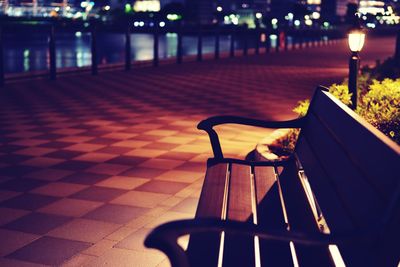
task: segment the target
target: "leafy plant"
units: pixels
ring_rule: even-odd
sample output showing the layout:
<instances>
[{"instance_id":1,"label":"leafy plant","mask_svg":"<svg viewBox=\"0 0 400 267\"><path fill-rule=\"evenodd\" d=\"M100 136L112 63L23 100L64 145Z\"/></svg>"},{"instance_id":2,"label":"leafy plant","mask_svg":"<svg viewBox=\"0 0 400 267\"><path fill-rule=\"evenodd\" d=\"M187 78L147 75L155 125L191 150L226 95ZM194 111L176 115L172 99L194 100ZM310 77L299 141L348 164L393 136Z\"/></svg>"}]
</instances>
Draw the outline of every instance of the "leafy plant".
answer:
<instances>
[{"instance_id":1,"label":"leafy plant","mask_svg":"<svg viewBox=\"0 0 400 267\"><path fill-rule=\"evenodd\" d=\"M360 80L358 93L359 101L356 111L357 113L400 145L400 79L395 80L385 79L383 81L371 80L369 75L363 75ZM299 129L291 129L287 134L279 139L272 145L272 149L278 152L277 146L284 151L293 151L299 134ZM351 94L348 89L346 80L341 84L334 84L329 87L329 92L347 105L351 105ZM292 110L302 117L306 115L310 102L309 100L299 101L298 105Z\"/></svg>"},{"instance_id":2,"label":"leafy plant","mask_svg":"<svg viewBox=\"0 0 400 267\"><path fill-rule=\"evenodd\" d=\"M357 108L356 112L377 128L396 142L400 144L400 79L395 80L385 79L383 81L373 80L373 81L369 88L370 89L363 97L360 102L360 104Z\"/></svg>"}]
</instances>

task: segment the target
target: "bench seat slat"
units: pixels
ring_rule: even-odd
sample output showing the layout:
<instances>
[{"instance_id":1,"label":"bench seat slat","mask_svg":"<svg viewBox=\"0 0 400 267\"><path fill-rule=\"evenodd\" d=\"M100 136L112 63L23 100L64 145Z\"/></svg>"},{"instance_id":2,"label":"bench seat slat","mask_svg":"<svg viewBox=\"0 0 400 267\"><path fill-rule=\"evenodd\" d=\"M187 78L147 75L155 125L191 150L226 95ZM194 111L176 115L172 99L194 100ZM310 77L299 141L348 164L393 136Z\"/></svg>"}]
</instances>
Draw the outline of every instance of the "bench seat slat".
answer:
<instances>
[{"instance_id":1,"label":"bench seat slat","mask_svg":"<svg viewBox=\"0 0 400 267\"><path fill-rule=\"evenodd\" d=\"M251 180L251 167L247 165L232 164L231 168L230 177L227 211L227 219L232 220L253 223ZM254 241L254 237L248 237L226 233L225 238L223 260L223 267L240 266L254 266L255 262Z\"/></svg>"},{"instance_id":2,"label":"bench seat slat","mask_svg":"<svg viewBox=\"0 0 400 267\"><path fill-rule=\"evenodd\" d=\"M296 165L294 161L290 161L283 169L279 167L279 184L280 182L283 198L284 206L287 213L288 221L290 230L293 231L307 233L318 233L319 229L318 226L302 184L299 177ZM332 260L327 246L325 247L307 246L295 244L295 249L298 262L300 266L335 266Z\"/></svg>"},{"instance_id":3,"label":"bench seat slat","mask_svg":"<svg viewBox=\"0 0 400 267\"><path fill-rule=\"evenodd\" d=\"M224 163L208 167L203 186L196 213L196 218L215 218L222 219L226 178L228 173L228 164ZM192 234L190 237L187 253L191 266L197 267L210 266L217 266L219 253L220 241L220 233L202 233L200 234Z\"/></svg>"},{"instance_id":4,"label":"bench seat slat","mask_svg":"<svg viewBox=\"0 0 400 267\"><path fill-rule=\"evenodd\" d=\"M267 166L269 167L255 167L254 172L256 189L257 211L257 217L258 225L265 229L282 230L286 230L286 224L284 218L275 175L274 167ZM284 267L289 266L293 266L293 263L289 243L277 242L260 239L260 261L262 266L280 266Z\"/></svg>"}]
</instances>

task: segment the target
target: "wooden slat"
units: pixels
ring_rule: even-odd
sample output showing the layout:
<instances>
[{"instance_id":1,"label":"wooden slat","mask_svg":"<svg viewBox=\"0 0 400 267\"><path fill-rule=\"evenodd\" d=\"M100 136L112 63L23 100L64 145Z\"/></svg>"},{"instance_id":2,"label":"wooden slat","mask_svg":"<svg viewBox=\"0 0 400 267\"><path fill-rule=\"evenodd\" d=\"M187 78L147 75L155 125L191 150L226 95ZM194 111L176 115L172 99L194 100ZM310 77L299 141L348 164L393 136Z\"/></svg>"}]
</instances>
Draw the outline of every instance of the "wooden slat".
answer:
<instances>
[{"instance_id":1,"label":"wooden slat","mask_svg":"<svg viewBox=\"0 0 400 267\"><path fill-rule=\"evenodd\" d=\"M196 213L196 218L222 218L224 202L225 186L228 170L228 164L224 163L208 167ZM220 233L203 233L201 234L195 234L190 236L190 239L187 252L190 263L193 267L213 266L217 266L219 254L220 242Z\"/></svg>"},{"instance_id":2,"label":"wooden slat","mask_svg":"<svg viewBox=\"0 0 400 267\"><path fill-rule=\"evenodd\" d=\"M344 233L356 230L361 232L376 231L385 227L384 218L390 203L394 202L395 191L399 184L398 173L400 173L400 148L385 136L353 112L325 92L317 92L311 104L307 122L303 130L303 134L311 145L311 153L315 154L314 162L310 161L306 170L318 199L323 199L326 191L317 186L322 178L311 175L315 162L319 162L326 175L324 176L337 194L336 200L340 202L349 218L355 225L355 229L339 221L345 217L338 216L338 211L332 208L330 203L320 200L320 205L332 233ZM345 263L351 266L370 266L377 265L380 257L377 247L382 247L386 239L390 239L390 235L399 235L398 226L396 231L389 234L383 235L375 246L365 243L355 246L339 247ZM390 253L386 250L386 256L381 258L394 258L395 253ZM308 160L309 155L303 157L302 161Z\"/></svg>"},{"instance_id":3,"label":"wooden slat","mask_svg":"<svg viewBox=\"0 0 400 267\"><path fill-rule=\"evenodd\" d=\"M222 218L222 213L224 198L225 188L225 184L228 171L228 163L222 163L220 164L208 167L205 179L204 181L200 198L196 213L196 218Z\"/></svg>"},{"instance_id":4,"label":"wooden slat","mask_svg":"<svg viewBox=\"0 0 400 267\"><path fill-rule=\"evenodd\" d=\"M349 229L349 231L355 231L356 227L355 223L352 219L352 217L345 208L340 197L334 187L328 179L323 179L327 175L322 167L318 164L318 160L308 144L306 139L301 135L297 141L296 152L301 159L301 163L305 171L305 173L308 178L309 182L319 204L323 210L324 215L330 226L335 226L344 229ZM329 209L332 212L325 214L325 210Z\"/></svg>"},{"instance_id":5,"label":"wooden slat","mask_svg":"<svg viewBox=\"0 0 400 267\"><path fill-rule=\"evenodd\" d=\"M256 192L257 208L257 222L260 227L266 230L270 229L275 230L286 230L286 224L284 218L275 175L274 167L255 167L254 171ZM260 258L261 266L293 266L293 263L290 250L289 243L275 242L274 241L260 240Z\"/></svg>"},{"instance_id":6,"label":"wooden slat","mask_svg":"<svg viewBox=\"0 0 400 267\"><path fill-rule=\"evenodd\" d=\"M307 233L318 233L319 229L315 219L310 205L308 201L307 197L297 173L297 168L295 162L291 161L279 174L279 182L281 186L284 204L288 218L289 227L291 231ZM300 266L334 266L327 246L323 247L307 246L295 244L295 247L297 259Z\"/></svg>"},{"instance_id":7,"label":"wooden slat","mask_svg":"<svg viewBox=\"0 0 400 267\"><path fill-rule=\"evenodd\" d=\"M232 220L253 223L251 184L251 167L246 165L232 164L229 191L228 202L227 219ZM254 266L255 262L254 241L254 237L247 237L230 234L226 234L225 239L223 261L223 266L227 267L234 266Z\"/></svg>"},{"instance_id":8,"label":"wooden slat","mask_svg":"<svg viewBox=\"0 0 400 267\"><path fill-rule=\"evenodd\" d=\"M332 133L340 142L352 159L368 176L367 177L381 193L381 196L390 200L396 187L399 183L398 174L400 171L400 147L390 140L380 132L344 105L336 100L332 100L333 96L328 96L326 92L319 91L315 95L310 108L312 113L314 113L318 118Z\"/></svg>"},{"instance_id":9,"label":"wooden slat","mask_svg":"<svg viewBox=\"0 0 400 267\"><path fill-rule=\"evenodd\" d=\"M323 177L318 177L318 179L328 179L330 183L335 189L344 206L355 221L358 227L363 228L369 227L378 222L383 215L385 203L373 186L366 180L365 175L351 160L348 154L335 140L321 123L317 120L313 114L309 114L305 129L303 133L310 147L321 166L324 170L326 175ZM337 211L322 207L325 216L332 212L336 214ZM341 229L333 224L331 231L337 230L344 231L349 229ZM316 194L320 195L324 193L324 188L318 188ZM302 160L301 149L298 153L300 160ZM309 179L313 181L314 177ZM321 138L322 135L326 138Z\"/></svg>"}]
</instances>

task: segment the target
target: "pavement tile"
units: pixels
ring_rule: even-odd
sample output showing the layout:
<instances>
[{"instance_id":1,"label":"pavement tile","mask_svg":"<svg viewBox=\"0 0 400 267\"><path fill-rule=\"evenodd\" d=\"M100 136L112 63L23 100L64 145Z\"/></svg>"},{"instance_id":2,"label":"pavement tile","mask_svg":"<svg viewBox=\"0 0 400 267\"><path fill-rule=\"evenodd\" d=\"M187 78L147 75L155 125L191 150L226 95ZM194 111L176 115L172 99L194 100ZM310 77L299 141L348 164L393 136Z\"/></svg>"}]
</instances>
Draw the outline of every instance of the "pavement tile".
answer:
<instances>
[{"instance_id":1,"label":"pavement tile","mask_svg":"<svg viewBox=\"0 0 400 267\"><path fill-rule=\"evenodd\" d=\"M29 213L29 211L17 209L8 208L0 207L0 215L1 213L0 220L0 226L1 226L17 219Z\"/></svg>"},{"instance_id":2,"label":"pavement tile","mask_svg":"<svg viewBox=\"0 0 400 267\"><path fill-rule=\"evenodd\" d=\"M144 241L146 237L150 232L151 230L149 229L143 228L134 232L116 244L114 247L119 248L146 252L148 250L144 245Z\"/></svg>"},{"instance_id":3,"label":"pavement tile","mask_svg":"<svg viewBox=\"0 0 400 267\"><path fill-rule=\"evenodd\" d=\"M160 169L150 168L138 167L134 167L120 174L124 176L135 177L140 177L147 178L151 179L160 175L165 172L166 172L166 170Z\"/></svg>"},{"instance_id":4,"label":"pavement tile","mask_svg":"<svg viewBox=\"0 0 400 267\"><path fill-rule=\"evenodd\" d=\"M29 191L35 188L42 186L47 183L42 181L34 179L27 179L19 178L17 179L12 179L0 184L0 189L3 190L7 190L20 192L24 192Z\"/></svg>"},{"instance_id":5,"label":"pavement tile","mask_svg":"<svg viewBox=\"0 0 400 267\"><path fill-rule=\"evenodd\" d=\"M86 153L74 158L74 160L85 161L92 162L96 162L101 163L112 159L118 156L116 155L115 155L107 153L101 153L93 152L91 153Z\"/></svg>"},{"instance_id":6,"label":"pavement tile","mask_svg":"<svg viewBox=\"0 0 400 267\"><path fill-rule=\"evenodd\" d=\"M131 267L134 262L134 267L155 267L162 262L166 257L160 252L153 250L149 252L134 251L116 248L112 248L105 253L101 256L88 263L87 267L88 266L112 266L127 267Z\"/></svg>"},{"instance_id":7,"label":"pavement tile","mask_svg":"<svg viewBox=\"0 0 400 267\"><path fill-rule=\"evenodd\" d=\"M91 185L95 184L110 177L110 175L103 174L87 173L83 172L79 172L66 177L60 180L60 181L64 182L80 184Z\"/></svg>"},{"instance_id":8,"label":"pavement tile","mask_svg":"<svg viewBox=\"0 0 400 267\"><path fill-rule=\"evenodd\" d=\"M150 159L144 162L139 165L141 167L154 168L159 169L163 169L167 170L169 169L173 169L184 163L184 161L178 160L165 159L153 158L154 159Z\"/></svg>"},{"instance_id":9,"label":"pavement tile","mask_svg":"<svg viewBox=\"0 0 400 267\"><path fill-rule=\"evenodd\" d=\"M60 215L72 217L80 217L104 204L103 202L99 202L84 200L76 199L64 198L59 200L41 208L37 211L44 213Z\"/></svg>"},{"instance_id":10,"label":"pavement tile","mask_svg":"<svg viewBox=\"0 0 400 267\"><path fill-rule=\"evenodd\" d=\"M150 179L140 178L133 178L125 176L113 176L100 182L95 185L98 186L113 188L128 190L131 190L149 181L150 181Z\"/></svg>"},{"instance_id":11,"label":"pavement tile","mask_svg":"<svg viewBox=\"0 0 400 267\"><path fill-rule=\"evenodd\" d=\"M85 242L95 243L99 241L116 230L121 226L121 225L112 223L94 220L84 219L77 218L72 221L57 228L51 231L47 235L49 236Z\"/></svg>"},{"instance_id":12,"label":"pavement tile","mask_svg":"<svg viewBox=\"0 0 400 267\"><path fill-rule=\"evenodd\" d=\"M177 167L176 170L188 171L193 172L197 172L205 174L207 166L206 162L185 162L185 163Z\"/></svg>"},{"instance_id":13,"label":"pavement tile","mask_svg":"<svg viewBox=\"0 0 400 267\"><path fill-rule=\"evenodd\" d=\"M92 163L83 161L71 160L55 165L56 166L52 166L57 169L69 170L76 171L81 171L89 168L94 166L96 164Z\"/></svg>"},{"instance_id":14,"label":"pavement tile","mask_svg":"<svg viewBox=\"0 0 400 267\"><path fill-rule=\"evenodd\" d=\"M157 205L161 203L172 195L166 194L148 192L134 191L130 191L118 197L111 201L111 203L115 204L124 205L134 206L138 207L153 208Z\"/></svg>"},{"instance_id":15,"label":"pavement tile","mask_svg":"<svg viewBox=\"0 0 400 267\"><path fill-rule=\"evenodd\" d=\"M81 144L76 144L63 148L66 150L76 151L83 152L92 152L100 149L105 147L105 145L95 144L83 143L79 143Z\"/></svg>"},{"instance_id":16,"label":"pavement tile","mask_svg":"<svg viewBox=\"0 0 400 267\"><path fill-rule=\"evenodd\" d=\"M144 149L157 149L161 150L168 151L180 145L180 144L167 143L161 142L153 142L149 144L142 147Z\"/></svg>"},{"instance_id":17,"label":"pavement tile","mask_svg":"<svg viewBox=\"0 0 400 267\"><path fill-rule=\"evenodd\" d=\"M23 177L38 170L38 167L20 165L18 166L9 166L1 168L0 169L0 174L3 175L11 177Z\"/></svg>"},{"instance_id":18,"label":"pavement tile","mask_svg":"<svg viewBox=\"0 0 400 267\"><path fill-rule=\"evenodd\" d=\"M45 267L49 265L37 264L36 264L32 262L18 260L6 258L0 258L0 266L5 267Z\"/></svg>"},{"instance_id":19,"label":"pavement tile","mask_svg":"<svg viewBox=\"0 0 400 267\"><path fill-rule=\"evenodd\" d=\"M0 206L3 207L19 209L27 210L31 210L33 211L51 203L55 202L58 198L54 197L28 193L25 193L12 198L0 203Z\"/></svg>"},{"instance_id":20,"label":"pavement tile","mask_svg":"<svg viewBox=\"0 0 400 267\"><path fill-rule=\"evenodd\" d=\"M91 201L108 202L126 193L128 191L119 189L102 187L94 186L93 186L79 192L69 197L73 198L87 200Z\"/></svg>"},{"instance_id":21,"label":"pavement tile","mask_svg":"<svg viewBox=\"0 0 400 267\"><path fill-rule=\"evenodd\" d=\"M35 212L26 215L3 226L3 227L7 229L12 230L41 235L45 234L51 230L69 221L70 219L69 217L57 215L39 213Z\"/></svg>"},{"instance_id":22,"label":"pavement tile","mask_svg":"<svg viewBox=\"0 0 400 267\"><path fill-rule=\"evenodd\" d=\"M85 153L81 152L75 151L62 150L58 150L51 153L46 154L47 157L57 158L64 159L69 159L74 158Z\"/></svg>"},{"instance_id":23,"label":"pavement tile","mask_svg":"<svg viewBox=\"0 0 400 267\"><path fill-rule=\"evenodd\" d=\"M51 169L43 169L33 172L30 173L24 176L25 177L30 178L47 181L55 181L59 180L64 177L65 177L74 173L74 171L66 170L53 169L49 168Z\"/></svg>"},{"instance_id":24,"label":"pavement tile","mask_svg":"<svg viewBox=\"0 0 400 267\"><path fill-rule=\"evenodd\" d=\"M112 147L116 147L133 148L139 148L149 144L151 143L149 141L133 140L125 140L113 144Z\"/></svg>"},{"instance_id":25,"label":"pavement tile","mask_svg":"<svg viewBox=\"0 0 400 267\"><path fill-rule=\"evenodd\" d=\"M200 178L204 177L204 173L197 172L183 171L176 170L172 170L162 174L159 176L155 177L155 180L159 180L176 182L187 183L192 183L199 179Z\"/></svg>"},{"instance_id":26,"label":"pavement tile","mask_svg":"<svg viewBox=\"0 0 400 267\"><path fill-rule=\"evenodd\" d=\"M175 211L168 211L157 217L156 218L146 225L145 224L145 228L151 229L164 223L177 220L189 219L193 219L194 218L194 214L188 213L179 212Z\"/></svg>"},{"instance_id":27,"label":"pavement tile","mask_svg":"<svg viewBox=\"0 0 400 267\"><path fill-rule=\"evenodd\" d=\"M14 198L14 197L22 194L21 192L18 192L6 190L0 190L0 203L4 201L9 199Z\"/></svg>"},{"instance_id":28,"label":"pavement tile","mask_svg":"<svg viewBox=\"0 0 400 267\"><path fill-rule=\"evenodd\" d=\"M121 205L110 204L106 204L90 212L83 217L89 219L108 222L119 224L124 224L144 214L149 209L144 208Z\"/></svg>"},{"instance_id":29,"label":"pavement tile","mask_svg":"<svg viewBox=\"0 0 400 267\"><path fill-rule=\"evenodd\" d=\"M124 154L123 156L119 156L112 159L106 162L109 163L114 164L118 164L127 165L132 167L137 165L149 159L146 157L137 156Z\"/></svg>"},{"instance_id":30,"label":"pavement tile","mask_svg":"<svg viewBox=\"0 0 400 267\"><path fill-rule=\"evenodd\" d=\"M69 142L52 141L51 142L47 142L38 146L42 147L52 148L61 149L72 145L75 143Z\"/></svg>"},{"instance_id":31,"label":"pavement tile","mask_svg":"<svg viewBox=\"0 0 400 267\"><path fill-rule=\"evenodd\" d=\"M140 157L151 158L163 155L164 154L168 151L164 150L150 149L140 148L138 148L140 149L135 149L125 154L127 156L135 156Z\"/></svg>"},{"instance_id":32,"label":"pavement tile","mask_svg":"<svg viewBox=\"0 0 400 267\"><path fill-rule=\"evenodd\" d=\"M132 148L131 147L115 146L115 142L113 145L113 146L106 147L102 149L95 151L98 153L107 153L115 155L121 155L126 153L132 150Z\"/></svg>"},{"instance_id":33,"label":"pavement tile","mask_svg":"<svg viewBox=\"0 0 400 267\"><path fill-rule=\"evenodd\" d=\"M14 153L22 155L35 156L40 156L56 151L56 150L51 148L37 147L28 147L30 148L25 148L14 152Z\"/></svg>"},{"instance_id":34,"label":"pavement tile","mask_svg":"<svg viewBox=\"0 0 400 267\"><path fill-rule=\"evenodd\" d=\"M50 157L36 157L31 159L30 159L23 162L21 164L29 166L39 167L43 168L48 167L58 164L65 161L64 159L58 159Z\"/></svg>"},{"instance_id":35,"label":"pavement tile","mask_svg":"<svg viewBox=\"0 0 400 267\"><path fill-rule=\"evenodd\" d=\"M30 191L32 193L44 195L46 195L58 197L66 197L82 190L88 187L85 185L76 184L60 182L53 182L47 184L40 187L38 187Z\"/></svg>"},{"instance_id":36,"label":"pavement tile","mask_svg":"<svg viewBox=\"0 0 400 267\"><path fill-rule=\"evenodd\" d=\"M180 152L170 151L161 155L157 156L159 158L166 159L181 160L185 160L183 161L189 160L193 158L199 154L187 152Z\"/></svg>"},{"instance_id":37,"label":"pavement tile","mask_svg":"<svg viewBox=\"0 0 400 267\"><path fill-rule=\"evenodd\" d=\"M104 163L100 163L86 170L88 172L101 174L116 175L117 175L131 168L131 166L127 165L118 164Z\"/></svg>"},{"instance_id":38,"label":"pavement tile","mask_svg":"<svg viewBox=\"0 0 400 267\"><path fill-rule=\"evenodd\" d=\"M135 190L138 191L152 192L157 193L174 194L186 187L189 185L186 183L172 182L166 181L152 180L136 188Z\"/></svg>"},{"instance_id":39,"label":"pavement tile","mask_svg":"<svg viewBox=\"0 0 400 267\"><path fill-rule=\"evenodd\" d=\"M91 261L97 257L95 256L84 254L79 253L77 254L68 260L64 262L59 266L64 267L70 267L83 266L87 266L87 264L86 263Z\"/></svg>"},{"instance_id":40,"label":"pavement tile","mask_svg":"<svg viewBox=\"0 0 400 267\"><path fill-rule=\"evenodd\" d=\"M0 161L1 163L12 164L19 164L19 163L27 160L32 158L32 156L21 155L13 154L5 154L7 155L0 156ZM1 150L1 145L0 148Z\"/></svg>"},{"instance_id":41,"label":"pavement tile","mask_svg":"<svg viewBox=\"0 0 400 267\"><path fill-rule=\"evenodd\" d=\"M9 254L39 238L39 236L37 235L27 233L23 233L18 231L14 231L5 229L0 229L1 242L0 243L0 256L2 257ZM0 266L4 266L0 262Z\"/></svg>"},{"instance_id":42,"label":"pavement tile","mask_svg":"<svg viewBox=\"0 0 400 267\"><path fill-rule=\"evenodd\" d=\"M172 208L171 207L171 211L183 212L184 213L195 214L199 200L200 199L196 198L188 197L190 198L186 198Z\"/></svg>"},{"instance_id":43,"label":"pavement tile","mask_svg":"<svg viewBox=\"0 0 400 267\"><path fill-rule=\"evenodd\" d=\"M26 246L18 250L7 256L8 258L21 260L41 264L49 265L54 266L58 266L67 260L83 250L91 246L91 244L86 242L82 242L63 239L45 236L40 238Z\"/></svg>"}]
</instances>

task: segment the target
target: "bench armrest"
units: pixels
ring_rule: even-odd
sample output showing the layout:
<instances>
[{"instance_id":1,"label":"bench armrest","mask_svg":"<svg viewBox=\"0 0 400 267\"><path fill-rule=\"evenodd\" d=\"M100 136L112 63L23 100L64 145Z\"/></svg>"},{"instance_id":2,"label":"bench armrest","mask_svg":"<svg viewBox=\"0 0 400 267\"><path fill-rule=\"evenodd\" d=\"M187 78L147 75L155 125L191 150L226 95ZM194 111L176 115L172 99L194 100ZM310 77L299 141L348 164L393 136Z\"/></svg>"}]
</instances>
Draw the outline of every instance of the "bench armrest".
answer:
<instances>
[{"instance_id":1,"label":"bench armrest","mask_svg":"<svg viewBox=\"0 0 400 267\"><path fill-rule=\"evenodd\" d=\"M303 124L304 118L300 118L292 120L286 121L266 121L246 118L234 116L215 116L202 121L198 124L197 128L205 131L208 133L214 154L214 158L218 159L222 159L223 155L218 135L212 127L223 124L236 124L252 126L266 128L301 128Z\"/></svg>"},{"instance_id":2,"label":"bench armrest","mask_svg":"<svg viewBox=\"0 0 400 267\"><path fill-rule=\"evenodd\" d=\"M166 223L155 228L146 238L144 243L146 247L159 249L165 253L170 260L173 267L190 267L185 251L177 244L177 239L183 235L190 234L208 232L222 232L247 236L257 236L261 239L271 240L281 242L293 242L306 245L318 246L334 244L341 245L353 245L372 241L372 236L351 234L345 235L337 235L318 233L300 233L291 231L279 230L264 230L259 226L245 222L229 221L224 221L217 219L194 219L192 220L181 220Z\"/></svg>"}]
</instances>

